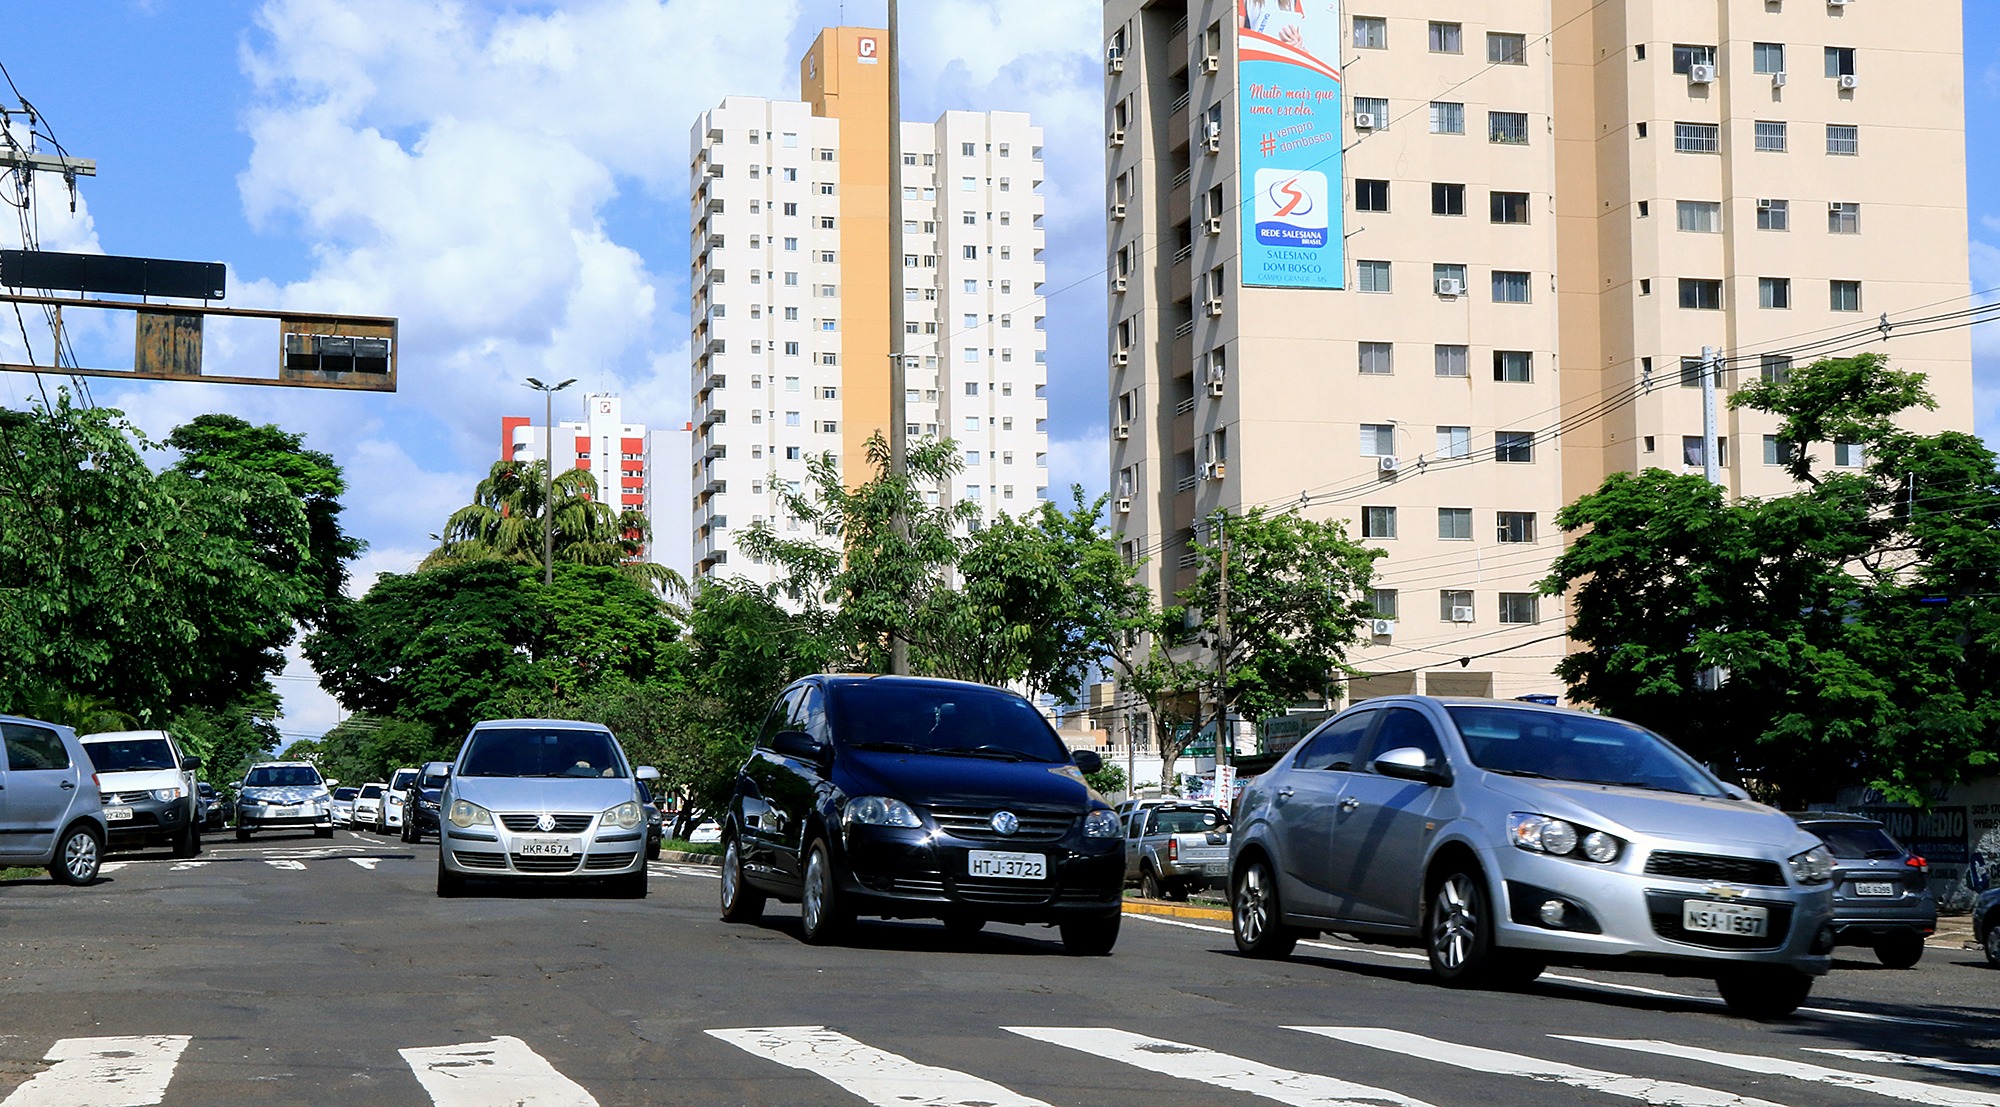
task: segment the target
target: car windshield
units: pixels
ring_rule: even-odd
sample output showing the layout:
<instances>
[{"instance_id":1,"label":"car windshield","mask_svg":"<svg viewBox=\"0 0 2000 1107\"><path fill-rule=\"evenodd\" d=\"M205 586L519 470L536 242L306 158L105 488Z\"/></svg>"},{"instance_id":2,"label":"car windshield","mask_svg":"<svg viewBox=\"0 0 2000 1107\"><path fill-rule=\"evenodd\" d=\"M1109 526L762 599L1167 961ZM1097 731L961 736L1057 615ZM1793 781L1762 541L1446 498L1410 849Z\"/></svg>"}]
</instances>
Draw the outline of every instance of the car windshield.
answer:
<instances>
[{"instance_id":1,"label":"car windshield","mask_svg":"<svg viewBox=\"0 0 2000 1107\"><path fill-rule=\"evenodd\" d=\"M247 788L290 788L319 786L322 782L318 772L309 766L262 766L252 768L245 777L243 786Z\"/></svg>"},{"instance_id":2,"label":"car windshield","mask_svg":"<svg viewBox=\"0 0 2000 1107\"><path fill-rule=\"evenodd\" d=\"M356 798L379 798L382 791L382 786L378 784L369 784L362 787Z\"/></svg>"},{"instance_id":3,"label":"car windshield","mask_svg":"<svg viewBox=\"0 0 2000 1107\"><path fill-rule=\"evenodd\" d=\"M333 792L333 798L337 800L350 801L355 798L358 793L358 789L351 787L344 787L338 789Z\"/></svg>"},{"instance_id":4,"label":"car windshield","mask_svg":"<svg viewBox=\"0 0 2000 1107\"><path fill-rule=\"evenodd\" d=\"M1449 705L1446 709L1464 739L1472 761L1482 769L1510 775L1640 788L1702 796L1722 796L1721 788L1701 768L1661 738L1647 730L1608 718L1573 713L1472 705Z\"/></svg>"},{"instance_id":5,"label":"car windshield","mask_svg":"<svg viewBox=\"0 0 2000 1107\"><path fill-rule=\"evenodd\" d=\"M1154 817L1154 831L1160 833L1178 834L1187 833L1200 833L1226 825L1226 816L1218 809L1170 809L1158 811Z\"/></svg>"},{"instance_id":6,"label":"car windshield","mask_svg":"<svg viewBox=\"0 0 2000 1107\"><path fill-rule=\"evenodd\" d=\"M1000 690L958 685L943 686L889 681L835 683L833 693L841 742L847 747L950 756L988 757L996 760L1067 763L1070 755L1040 713L1025 700Z\"/></svg>"},{"instance_id":7,"label":"car windshield","mask_svg":"<svg viewBox=\"0 0 2000 1107\"><path fill-rule=\"evenodd\" d=\"M169 741L158 738L98 741L87 743L86 748L93 765L98 772L115 772L174 769L178 767Z\"/></svg>"},{"instance_id":8,"label":"car windshield","mask_svg":"<svg viewBox=\"0 0 2000 1107\"><path fill-rule=\"evenodd\" d=\"M1878 825L1866 823L1812 823L1806 824L1806 829L1821 838L1835 858L1844 860L1896 858L1902 855L1903 851L1886 831Z\"/></svg>"},{"instance_id":9,"label":"car windshield","mask_svg":"<svg viewBox=\"0 0 2000 1107\"><path fill-rule=\"evenodd\" d=\"M459 775L467 777L552 778L574 777L621 778L627 775L614 738L608 731L595 729L508 727L477 730L468 741Z\"/></svg>"},{"instance_id":10,"label":"car windshield","mask_svg":"<svg viewBox=\"0 0 2000 1107\"><path fill-rule=\"evenodd\" d=\"M415 770L405 770L395 773L389 786L391 790L401 791L408 789L417 776Z\"/></svg>"},{"instance_id":11,"label":"car windshield","mask_svg":"<svg viewBox=\"0 0 2000 1107\"><path fill-rule=\"evenodd\" d=\"M427 774L422 776L419 781L418 787L424 790L439 790L448 782L448 775L444 774L431 775Z\"/></svg>"}]
</instances>

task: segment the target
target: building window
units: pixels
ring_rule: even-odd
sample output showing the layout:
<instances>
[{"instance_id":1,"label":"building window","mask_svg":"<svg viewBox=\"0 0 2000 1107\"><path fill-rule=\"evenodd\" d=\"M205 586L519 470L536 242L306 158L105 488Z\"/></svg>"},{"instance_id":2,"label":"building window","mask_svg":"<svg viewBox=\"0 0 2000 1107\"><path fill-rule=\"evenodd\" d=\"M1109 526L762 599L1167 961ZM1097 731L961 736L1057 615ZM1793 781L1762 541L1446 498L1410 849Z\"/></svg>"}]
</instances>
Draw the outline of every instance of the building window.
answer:
<instances>
[{"instance_id":1,"label":"building window","mask_svg":"<svg viewBox=\"0 0 2000 1107\"><path fill-rule=\"evenodd\" d=\"M1495 460L1499 462L1520 463L1531 463L1533 459L1533 432L1525 431L1497 431L1496 435Z\"/></svg>"},{"instance_id":2,"label":"building window","mask_svg":"<svg viewBox=\"0 0 2000 1107\"><path fill-rule=\"evenodd\" d=\"M1364 375L1391 375L1393 371L1393 344L1385 342L1364 341L1359 343L1359 372Z\"/></svg>"},{"instance_id":3,"label":"building window","mask_svg":"<svg viewBox=\"0 0 2000 1107\"><path fill-rule=\"evenodd\" d=\"M1526 383L1532 381L1532 370L1533 356L1531 351L1494 350L1493 355L1493 375L1495 381L1511 383Z\"/></svg>"},{"instance_id":4,"label":"building window","mask_svg":"<svg viewBox=\"0 0 2000 1107\"><path fill-rule=\"evenodd\" d=\"M1394 589L1372 589L1369 594L1370 604L1375 618L1392 619L1398 618L1398 591Z\"/></svg>"},{"instance_id":5,"label":"building window","mask_svg":"<svg viewBox=\"0 0 2000 1107\"><path fill-rule=\"evenodd\" d=\"M1838 467L1857 468L1866 465L1864 444L1856 442L1836 441L1834 445L1834 464Z\"/></svg>"},{"instance_id":6,"label":"building window","mask_svg":"<svg viewBox=\"0 0 2000 1107\"><path fill-rule=\"evenodd\" d=\"M1828 232L1834 234L1859 234L1860 203L1852 202L1830 202L1828 206Z\"/></svg>"},{"instance_id":7,"label":"building window","mask_svg":"<svg viewBox=\"0 0 2000 1107\"><path fill-rule=\"evenodd\" d=\"M1713 45L1699 45L1675 44L1672 49L1672 64L1674 73L1680 75L1689 75L1695 65L1713 66L1715 63L1716 49Z\"/></svg>"},{"instance_id":8,"label":"building window","mask_svg":"<svg viewBox=\"0 0 2000 1107\"><path fill-rule=\"evenodd\" d=\"M1353 104L1356 116L1366 115L1372 119L1374 128L1378 130L1387 128L1389 123L1389 103L1386 98L1368 97L1356 97Z\"/></svg>"},{"instance_id":9,"label":"building window","mask_svg":"<svg viewBox=\"0 0 2000 1107\"><path fill-rule=\"evenodd\" d=\"M1791 308L1791 283L1790 278L1760 277L1759 282L1760 308L1766 309L1785 310Z\"/></svg>"},{"instance_id":10,"label":"building window","mask_svg":"<svg viewBox=\"0 0 2000 1107\"><path fill-rule=\"evenodd\" d=\"M1388 539L1396 538L1396 507L1364 506L1362 510L1362 534L1363 538Z\"/></svg>"},{"instance_id":11,"label":"building window","mask_svg":"<svg viewBox=\"0 0 2000 1107\"><path fill-rule=\"evenodd\" d=\"M977 348L967 347L969 348L962 348L962 361L966 363L978 363L979 357Z\"/></svg>"},{"instance_id":12,"label":"building window","mask_svg":"<svg viewBox=\"0 0 2000 1107\"><path fill-rule=\"evenodd\" d=\"M1465 185L1461 183L1432 183L1432 210L1434 215L1461 216L1465 215Z\"/></svg>"},{"instance_id":13,"label":"building window","mask_svg":"<svg viewBox=\"0 0 2000 1107\"><path fill-rule=\"evenodd\" d=\"M1440 295L1453 294L1448 292L1449 287L1444 282L1455 282L1455 287L1459 290L1457 294L1462 294L1467 285L1467 270L1465 264L1455 263L1433 263L1434 288Z\"/></svg>"},{"instance_id":14,"label":"building window","mask_svg":"<svg viewBox=\"0 0 2000 1107\"><path fill-rule=\"evenodd\" d=\"M1470 590L1454 590L1440 590L1440 620L1448 622L1473 622L1473 596Z\"/></svg>"},{"instance_id":15,"label":"building window","mask_svg":"<svg viewBox=\"0 0 2000 1107\"><path fill-rule=\"evenodd\" d=\"M1356 261L1358 281L1358 291L1363 292L1386 293L1391 292L1391 263L1387 261L1367 260Z\"/></svg>"},{"instance_id":16,"label":"building window","mask_svg":"<svg viewBox=\"0 0 2000 1107\"><path fill-rule=\"evenodd\" d=\"M1434 348L1435 375L1439 377L1464 378L1469 377L1469 346L1457 344L1438 344Z\"/></svg>"},{"instance_id":17,"label":"building window","mask_svg":"<svg viewBox=\"0 0 2000 1107\"><path fill-rule=\"evenodd\" d=\"M788 341L784 343L784 354L789 357L795 357L800 355L800 343L796 341Z\"/></svg>"},{"instance_id":18,"label":"building window","mask_svg":"<svg viewBox=\"0 0 2000 1107\"><path fill-rule=\"evenodd\" d=\"M1389 212L1390 186L1388 180L1355 179L1355 211Z\"/></svg>"},{"instance_id":19,"label":"building window","mask_svg":"<svg viewBox=\"0 0 2000 1107\"><path fill-rule=\"evenodd\" d=\"M1462 426L1438 426L1436 430L1436 448L1438 456L1443 459L1453 459L1468 458L1470 454L1470 427Z\"/></svg>"},{"instance_id":20,"label":"building window","mask_svg":"<svg viewBox=\"0 0 2000 1107\"><path fill-rule=\"evenodd\" d=\"M789 411L785 413L784 425L795 427L801 425L801 413L796 411Z\"/></svg>"},{"instance_id":21,"label":"building window","mask_svg":"<svg viewBox=\"0 0 2000 1107\"><path fill-rule=\"evenodd\" d=\"M1681 278L1679 282L1679 303L1681 308L1695 310L1720 310L1722 305L1722 281L1718 279L1699 279Z\"/></svg>"},{"instance_id":22,"label":"building window","mask_svg":"<svg viewBox=\"0 0 2000 1107\"><path fill-rule=\"evenodd\" d=\"M1433 102L1429 105L1430 119L1430 132L1436 134L1465 134L1465 116L1463 103L1449 102Z\"/></svg>"},{"instance_id":23,"label":"building window","mask_svg":"<svg viewBox=\"0 0 2000 1107\"><path fill-rule=\"evenodd\" d=\"M1844 312L1857 312L1862 311L1861 282L1857 280L1835 280L1830 282L1830 310Z\"/></svg>"},{"instance_id":24,"label":"building window","mask_svg":"<svg viewBox=\"0 0 2000 1107\"><path fill-rule=\"evenodd\" d=\"M1829 124L1826 129L1826 147L1828 155L1839 156L1858 156L1858 126Z\"/></svg>"},{"instance_id":25,"label":"building window","mask_svg":"<svg viewBox=\"0 0 2000 1107\"><path fill-rule=\"evenodd\" d=\"M1829 46L1824 49L1825 77L1836 78L1843 76L1854 76L1856 72L1856 52L1854 48Z\"/></svg>"},{"instance_id":26,"label":"building window","mask_svg":"<svg viewBox=\"0 0 2000 1107\"><path fill-rule=\"evenodd\" d=\"M1497 303L1527 303L1531 302L1530 289L1530 274L1522 271L1495 270L1492 275L1492 300Z\"/></svg>"},{"instance_id":27,"label":"building window","mask_svg":"<svg viewBox=\"0 0 2000 1107\"><path fill-rule=\"evenodd\" d=\"M979 383L974 381L967 381L964 386L966 395L974 397L979 396L980 387Z\"/></svg>"},{"instance_id":28,"label":"building window","mask_svg":"<svg viewBox=\"0 0 2000 1107\"><path fill-rule=\"evenodd\" d=\"M1687 201L1677 201L1678 229L1683 232L1720 234L1722 229L1721 203L1717 202Z\"/></svg>"},{"instance_id":29,"label":"building window","mask_svg":"<svg viewBox=\"0 0 2000 1107\"><path fill-rule=\"evenodd\" d=\"M1763 435L1762 439L1763 455L1763 463L1768 466L1781 466L1790 464L1794 459L1794 444L1787 440L1783 440L1774 435Z\"/></svg>"},{"instance_id":30,"label":"building window","mask_svg":"<svg viewBox=\"0 0 2000 1107\"><path fill-rule=\"evenodd\" d=\"M1753 72L1762 75L1785 73L1785 48L1783 44L1758 42L1753 44Z\"/></svg>"},{"instance_id":31,"label":"building window","mask_svg":"<svg viewBox=\"0 0 2000 1107\"><path fill-rule=\"evenodd\" d=\"M1385 18L1372 16L1356 16L1353 20L1353 46L1358 49L1387 49L1387 24Z\"/></svg>"},{"instance_id":32,"label":"building window","mask_svg":"<svg viewBox=\"0 0 2000 1107\"><path fill-rule=\"evenodd\" d=\"M1529 194L1524 192L1512 192L1492 191L1490 195L1490 212L1491 222L1497 224L1529 224Z\"/></svg>"},{"instance_id":33,"label":"building window","mask_svg":"<svg viewBox=\"0 0 2000 1107\"><path fill-rule=\"evenodd\" d=\"M1532 543L1536 541L1536 514L1532 512L1501 511L1496 513L1497 533L1497 542L1505 544L1515 544Z\"/></svg>"},{"instance_id":34,"label":"building window","mask_svg":"<svg viewBox=\"0 0 2000 1107\"><path fill-rule=\"evenodd\" d=\"M1675 122L1675 150L1680 153L1719 154L1719 124Z\"/></svg>"},{"instance_id":35,"label":"building window","mask_svg":"<svg viewBox=\"0 0 2000 1107\"><path fill-rule=\"evenodd\" d=\"M1489 112L1489 142L1499 144L1524 145L1528 143L1528 117L1526 113L1506 112Z\"/></svg>"},{"instance_id":36,"label":"building window","mask_svg":"<svg viewBox=\"0 0 2000 1107\"><path fill-rule=\"evenodd\" d=\"M1680 360L1680 371L1679 382L1681 387L1688 388L1699 388L1702 382L1703 362L1701 358L1683 356Z\"/></svg>"},{"instance_id":37,"label":"building window","mask_svg":"<svg viewBox=\"0 0 2000 1107\"><path fill-rule=\"evenodd\" d=\"M1462 53L1462 26L1457 22L1429 22L1429 51L1435 53L1457 54Z\"/></svg>"},{"instance_id":38,"label":"building window","mask_svg":"<svg viewBox=\"0 0 2000 1107\"><path fill-rule=\"evenodd\" d=\"M1682 441L1683 463L1691 467L1705 467L1703 443L1703 436L1683 436ZM1726 467L1728 463L1727 438L1719 437L1717 441L1717 465Z\"/></svg>"},{"instance_id":39,"label":"building window","mask_svg":"<svg viewBox=\"0 0 2000 1107\"><path fill-rule=\"evenodd\" d=\"M1757 225L1759 230L1789 231L1789 201L1781 199L1758 199L1757 204Z\"/></svg>"},{"instance_id":40,"label":"building window","mask_svg":"<svg viewBox=\"0 0 2000 1107\"><path fill-rule=\"evenodd\" d=\"M1789 356L1765 354L1760 358L1760 377L1763 382L1769 384L1783 384L1788 382L1793 360Z\"/></svg>"},{"instance_id":41,"label":"building window","mask_svg":"<svg viewBox=\"0 0 2000 1107\"><path fill-rule=\"evenodd\" d=\"M1786 153L1788 148L1788 130L1786 122L1761 120L1754 123L1754 149L1759 152Z\"/></svg>"},{"instance_id":42,"label":"building window","mask_svg":"<svg viewBox=\"0 0 2000 1107\"><path fill-rule=\"evenodd\" d=\"M1519 33L1487 32L1487 60L1489 64L1526 65L1526 35Z\"/></svg>"},{"instance_id":43,"label":"building window","mask_svg":"<svg viewBox=\"0 0 2000 1107\"><path fill-rule=\"evenodd\" d=\"M1362 423L1360 427L1360 455L1366 457L1396 456L1394 424L1370 424Z\"/></svg>"},{"instance_id":44,"label":"building window","mask_svg":"<svg viewBox=\"0 0 2000 1107\"><path fill-rule=\"evenodd\" d=\"M1499 593L1499 621L1503 624L1535 624L1539 622L1538 613L1538 596L1534 593L1503 593Z\"/></svg>"},{"instance_id":45,"label":"building window","mask_svg":"<svg viewBox=\"0 0 2000 1107\"><path fill-rule=\"evenodd\" d=\"M1438 508L1438 536L1440 540L1461 541L1470 541L1472 537L1472 508Z\"/></svg>"}]
</instances>

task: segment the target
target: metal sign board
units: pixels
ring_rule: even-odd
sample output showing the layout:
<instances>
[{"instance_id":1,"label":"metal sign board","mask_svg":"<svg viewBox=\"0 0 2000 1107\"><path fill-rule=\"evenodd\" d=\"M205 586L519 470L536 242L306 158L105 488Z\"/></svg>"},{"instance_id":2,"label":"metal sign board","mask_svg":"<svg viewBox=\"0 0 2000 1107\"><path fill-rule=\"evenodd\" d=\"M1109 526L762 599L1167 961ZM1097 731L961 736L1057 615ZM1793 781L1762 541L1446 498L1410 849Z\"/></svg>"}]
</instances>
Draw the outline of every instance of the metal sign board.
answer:
<instances>
[{"instance_id":1,"label":"metal sign board","mask_svg":"<svg viewBox=\"0 0 2000 1107\"><path fill-rule=\"evenodd\" d=\"M0 285L18 289L42 289L118 295L208 300L224 300L226 289L226 268L223 264L134 257L4 249L0 251Z\"/></svg>"}]
</instances>

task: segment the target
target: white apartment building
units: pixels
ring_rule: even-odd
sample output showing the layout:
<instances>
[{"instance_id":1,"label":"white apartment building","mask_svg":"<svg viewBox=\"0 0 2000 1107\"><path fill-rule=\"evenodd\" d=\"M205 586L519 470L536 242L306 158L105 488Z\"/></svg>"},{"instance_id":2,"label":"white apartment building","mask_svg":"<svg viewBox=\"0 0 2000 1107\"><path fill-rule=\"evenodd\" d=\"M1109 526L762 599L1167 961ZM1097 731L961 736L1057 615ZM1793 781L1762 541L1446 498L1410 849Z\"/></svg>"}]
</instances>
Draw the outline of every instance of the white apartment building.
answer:
<instances>
[{"instance_id":1,"label":"white apartment building","mask_svg":"<svg viewBox=\"0 0 2000 1107\"><path fill-rule=\"evenodd\" d=\"M691 133L692 252L693 560L697 575L732 575L768 584L776 574L739 548L739 534L757 524L795 535L803 525L781 503L781 493L804 485L809 458L832 453L850 485L868 479L865 442L888 428L891 265L900 265L904 285L907 427L912 440L949 438L961 453L965 471L939 495L979 504L984 518L1025 511L1047 496L1046 339L1040 295L1044 273L1041 132L1020 112L948 112L932 124L902 123L902 164L894 211L903 228L903 257L890 259L886 80L876 52L882 32L833 27L822 34L802 63L800 102L731 96L700 116Z\"/></svg>"},{"instance_id":2,"label":"white apartment building","mask_svg":"<svg viewBox=\"0 0 2000 1107\"><path fill-rule=\"evenodd\" d=\"M649 431L645 424L624 422L621 397L615 393L585 393L583 399L585 415L581 421L559 421L552 440L544 426L533 423L529 417L502 417L502 458L523 462L540 461L552 444L557 474L575 468L589 472L597 483L599 500L611 506L615 512L637 511L651 519L653 507L653 470ZM650 560L657 537L640 556Z\"/></svg>"}]
</instances>

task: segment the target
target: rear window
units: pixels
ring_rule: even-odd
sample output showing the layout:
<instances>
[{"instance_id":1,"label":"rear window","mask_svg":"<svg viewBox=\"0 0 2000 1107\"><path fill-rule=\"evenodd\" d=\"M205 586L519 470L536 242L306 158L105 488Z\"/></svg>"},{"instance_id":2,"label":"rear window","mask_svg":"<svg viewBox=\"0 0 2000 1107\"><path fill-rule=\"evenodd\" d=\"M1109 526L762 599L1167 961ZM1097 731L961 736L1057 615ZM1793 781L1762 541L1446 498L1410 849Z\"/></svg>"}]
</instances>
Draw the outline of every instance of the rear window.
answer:
<instances>
[{"instance_id":1,"label":"rear window","mask_svg":"<svg viewBox=\"0 0 2000 1107\"><path fill-rule=\"evenodd\" d=\"M359 790L352 787L344 787L334 790L333 795L334 799L346 801L356 798Z\"/></svg>"},{"instance_id":2,"label":"rear window","mask_svg":"<svg viewBox=\"0 0 2000 1107\"><path fill-rule=\"evenodd\" d=\"M1017 696L999 690L967 685L937 685L884 681L838 682L831 687L840 743L848 747L951 756L986 757L994 760L1069 763L1069 752L1034 705Z\"/></svg>"},{"instance_id":3,"label":"rear window","mask_svg":"<svg viewBox=\"0 0 2000 1107\"><path fill-rule=\"evenodd\" d=\"M614 739L608 731L592 729L511 727L477 730L468 740L460 775L468 777L539 778L622 778L628 775Z\"/></svg>"},{"instance_id":4,"label":"rear window","mask_svg":"<svg viewBox=\"0 0 2000 1107\"><path fill-rule=\"evenodd\" d=\"M251 769L244 779L243 786L247 788L272 788L315 787L321 785L322 779L316 770L309 766L259 766Z\"/></svg>"},{"instance_id":5,"label":"rear window","mask_svg":"<svg viewBox=\"0 0 2000 1107\"><path fill-rule=\"evenodd\" d=\"M1218 809L1192 810L1170 810L1157 810L1153 816L1153 831L1157 833L1179 834L1188 833L1202 833L1226 824L1226 816Z\"/></svg>"},{"instance_id":6,"label":"rear window","mask_svg":"<svg viewBox=\"0 0 2000 1107\"><path fill-rule=\"evenodd\" d=\"M382 787L378 784L368 784L363 787L356 798L379 798L382 792Z\"/></svg>"},{"instance_id":7,"label":"rear window","mask_svg":"<svg viewBox=\"0 0 2000 1107\"><path fill-rule=\"evenodd\" d=\"M1809 823L1804 825L1807 830L1821 838L1836 858L1845 860L1894 858L1902 855L1903 851L1894 840L1882 827L1873 824L1840 822L1836 823Z\"/></svg>"},{"instance_id":8,"label":"rear window","mask_svg":"<svg viewBox=\"0 0 2000 1107\"><path fill-rule=\"evenodd\" d=\"M163 738L111 740L87 743L86 748L94 767L100 772L117 772L174 769L179 767L169 743Z\"/></svg>"},{"instance_id":9,"label":"rear window","mask_svg":"<svg viewBox=\"0 0 2000 1107\"><path fill-rule=\"evenodd\" d=\"M418 775L415 770L404 770L395 773L390 784L391 790L401 791L407 790Z\"/></svg>"}]
</instances>

